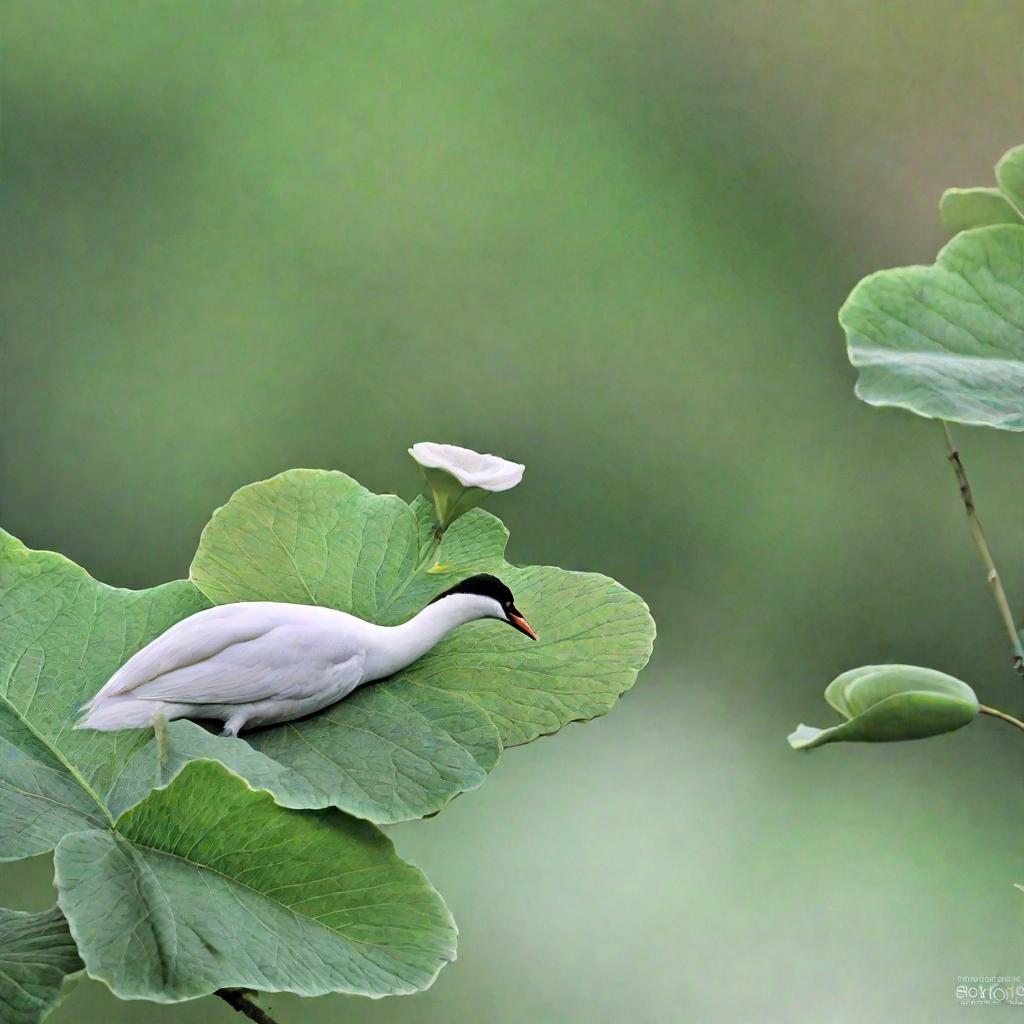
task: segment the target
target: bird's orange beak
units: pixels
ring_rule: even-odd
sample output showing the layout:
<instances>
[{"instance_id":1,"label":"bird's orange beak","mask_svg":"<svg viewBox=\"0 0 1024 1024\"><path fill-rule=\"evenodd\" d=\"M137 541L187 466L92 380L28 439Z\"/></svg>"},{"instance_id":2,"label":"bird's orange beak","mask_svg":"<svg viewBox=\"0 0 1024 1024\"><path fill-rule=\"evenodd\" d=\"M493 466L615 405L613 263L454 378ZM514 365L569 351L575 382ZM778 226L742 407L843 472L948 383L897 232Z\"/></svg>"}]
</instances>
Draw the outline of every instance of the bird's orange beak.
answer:
<instances>
[{"instance_id":1,"label":"bird's orange beak","mask_svg":"<svg viewBox=\"0 0 1024 1024\"><path fill-rule=\"evenodd\" d=\"M538 639L537 635L522 615L516 612L508 612L509 621L515 628L535 641Z\"/></svg>"}]
</instances>

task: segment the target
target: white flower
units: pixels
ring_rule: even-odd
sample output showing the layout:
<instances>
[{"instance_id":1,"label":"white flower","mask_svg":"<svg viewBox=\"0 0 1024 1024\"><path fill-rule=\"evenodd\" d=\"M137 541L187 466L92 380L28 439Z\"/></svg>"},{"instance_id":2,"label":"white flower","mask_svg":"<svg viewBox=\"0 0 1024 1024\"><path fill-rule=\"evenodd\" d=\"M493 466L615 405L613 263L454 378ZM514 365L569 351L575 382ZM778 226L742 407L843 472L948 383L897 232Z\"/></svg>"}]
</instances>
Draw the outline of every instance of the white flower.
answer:
<instances>
[{"instance_id":1,"label":"white flower","mask_svg":"<svg viewBox=\"0 0 1024 1024\"><path fill-rule=\"evenodd\" d=\"M423 468L443 470L454 477L465 487L475 487L495 493L511 489L521 481L526 466L489 454L482 454L472 450L453 445L428 442L419 442L408 451Z\"/></svg>"},{"instance_id":2,"label":"white flower","mask_svg":"<svg viewBox=\"0 0 1024 1024\"><path fill-rule=\"evenodd\" d=\"M490 493L503 492L515 487L522 478L525 467L490 454L483 454L454 445L420 442L409 449L409 453L420 466L432 492L437 519L437 537L461 515L482 503Z\"/></svg>"}]
</instances>

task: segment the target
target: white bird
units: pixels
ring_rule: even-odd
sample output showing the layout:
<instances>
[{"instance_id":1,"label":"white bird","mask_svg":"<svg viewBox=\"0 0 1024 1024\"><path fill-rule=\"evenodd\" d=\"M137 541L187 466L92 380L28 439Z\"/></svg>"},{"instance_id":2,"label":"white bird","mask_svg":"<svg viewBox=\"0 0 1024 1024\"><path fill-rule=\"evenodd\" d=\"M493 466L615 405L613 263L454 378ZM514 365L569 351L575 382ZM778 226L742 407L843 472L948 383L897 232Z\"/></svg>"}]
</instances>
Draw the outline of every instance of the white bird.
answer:
<instances>
[{"instance_id":1,"label":"white bird","mask_svg":"<svg viewBox=\"0 0 1024 1024\"><path fill-rule=\"evenodd\" d=\"M464 580L434 600L408 622L394 626L379 626L344 612L322 607L272 602L242 602L205 609L177 623L130 658L83 708L83 718L74 728L106 731L153 726L156 717L216 719L224 722L223 735L235 736L244 728L274 724L306 716L344 698L362 684L387 677L423 656L454 628L480 618L499 618L536 641L536 635L516 606L510 589L494 576L483 574Z\"/></svg>"}]
</instances>

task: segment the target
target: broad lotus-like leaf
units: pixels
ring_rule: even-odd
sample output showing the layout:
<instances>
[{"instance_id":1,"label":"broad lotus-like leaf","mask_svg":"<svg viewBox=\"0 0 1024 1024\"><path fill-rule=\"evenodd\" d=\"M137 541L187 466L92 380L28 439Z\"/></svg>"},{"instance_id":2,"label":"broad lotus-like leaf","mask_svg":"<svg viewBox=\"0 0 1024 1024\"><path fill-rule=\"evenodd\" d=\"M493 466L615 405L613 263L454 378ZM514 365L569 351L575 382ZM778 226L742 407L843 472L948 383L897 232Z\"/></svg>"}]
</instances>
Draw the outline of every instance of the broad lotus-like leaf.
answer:
<instances>
[{"instance_id":1,"label":"broad lotus-like leaf","mask_svg":"<svg viewBox=\"0 0 1024 1024\"><path fill-rule=\"evenodd\" d=\"M927 417L1016 431L1024 428L1024 225L1004 224L961 232L941 250L934 265L885 270L869 276L857 285L838 314L846 333L850 360L858 370L857 395L871 405L901 407Z\"/></svg>"},{"instance_id":2,"label":"broad lotus-like leaf","mask_svg":"<svg viewBox=\"0 0 1024 1024\"><path fill-rule=\"evenodd\" d=\"M134 753L152 739L149 732L102 733L72 730L77 707L94 694L127 657L182 618L208 605L191 583L182 580L138 593L100 585L78 566L56 553L31 551L14 538L0 530L0 859L15 859L51 850L66 832L108 825L112 819L106 803L108 793L119 783Z\"/></svg>"},{"instance_id":3,"label":"broad lotus-like leaf","mask_svg":"<svg viewBox=\"0 0 1024 1024\"><path fill-rule=\"evenodd\" d=\"M239 490L206 527L190 571L193 582L215 603L268 600L326 605L384 625L403 622L460 579L484 571L500 575L541 637L535 644L496 620L476 622L456 630L427 655L389 679L367 686L311 719L247 733L248 743L296 772L327 795L329 803L380 823L430 814L459 793L478 785L507 745L527 742L573 721L604 714L633 682L650 655L655 627L643 600L606 577L547 567L514 567L503 559L508 532L498 519L479 509L466 512L439 539L427 501L419 499L410 506L393 496L373 494L343 473L299 469Z\"/></svg>"},{"instance_id":4,"label":"broad lotus-like leaf","mask_svg":"<svg viewBox=\"0 0 1024 1024\"><path fill-rule=\"evenodd\" d=\"M442 900L419 870L399 860L389 840L371 825L338 812L295 811L279 807L267 793L256 791L218 762L197 759L185 765L168 786L156 790L118 818L114 827L67 834L56 847L54 868L60 903L90 976L103 980L119 997L171 1002L202 996L225 986L314 995L337 992L376 996L423 990L455 955L455 926Z\"/></svg>"},{"instance_id":5,"label":"broad lotus-like leaf","mask_svg":"<svg viewBox=\"0 0 1024 1024\"><path fill-rule=\"evenodd\" d=\"M81 971L83 966L63 915L58 907L42 913L26 913L0 908L0 1019L6 1024L38 1024L62 1001L71 980Z\"/></svg>"},{"instance_id":6,"label":"broad lotus-like leaf","mask_svg":"<svg viewBox=\"0 0 1024 1024\"><path fill-rule=\"evenodd\" d=\"M946 230L953 234L974 228L1006 223L1019 224L1023 221L1013 205L1000 189L988 187L971 188L950 188L945 191L940 200L940 219Z\"/></svg>"},{"instance_id":7,"label":"broad lotus-like leaf","mask_svg":"<svg viewBox=\"0 0 1024 1024\"><path fill-rule=\"evenodd\" d=\"M934 670L906 665L864 666L840 675L825 690L826 701L848 720L832 728L820 729L801 724L787 739L794 749L809 749L836 741L885 742L920 739L952 731L970 723L978 715L979 703L971 687L956 678Z\"/></svg>"}]
</instances>

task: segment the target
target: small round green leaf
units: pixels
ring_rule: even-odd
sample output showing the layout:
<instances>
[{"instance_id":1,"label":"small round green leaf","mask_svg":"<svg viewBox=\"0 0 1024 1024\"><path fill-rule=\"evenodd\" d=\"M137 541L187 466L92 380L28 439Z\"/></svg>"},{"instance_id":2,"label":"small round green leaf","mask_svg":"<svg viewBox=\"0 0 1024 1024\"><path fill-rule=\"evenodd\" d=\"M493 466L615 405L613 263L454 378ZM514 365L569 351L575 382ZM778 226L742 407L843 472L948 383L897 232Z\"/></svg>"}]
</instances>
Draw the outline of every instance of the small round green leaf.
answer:
<instances>
[{"instance_id":1,"label":"small round green leaf","mask_svg":"<svg viewBox=\"0 0 1024 1024\"><path fill-rule=\"evenodd\" d=\"M988 187L970 188L949 188L943 194L940 201L940 218L943 226L952 234L974 228L1006 223L1019 224L1023 221L1016 209L1000 189Z\"/></svg>"},{"instance_id":2,"label":"small round green leaf","mask_svg":"<svg viewBox=\"0 0 1024 1024\"><path fill-rule=\"evenodd\" d=\"M970 723L978 715L979 706L977 697L969 686L956 678L931 669L903 665L864 666L840 675L825 690L826 701L848 720L831 728L819 729L801 724L788 738L793 749L807 749L838 741L887 742L926 738L954 730Z\"/></svg>"}]
</instances>

